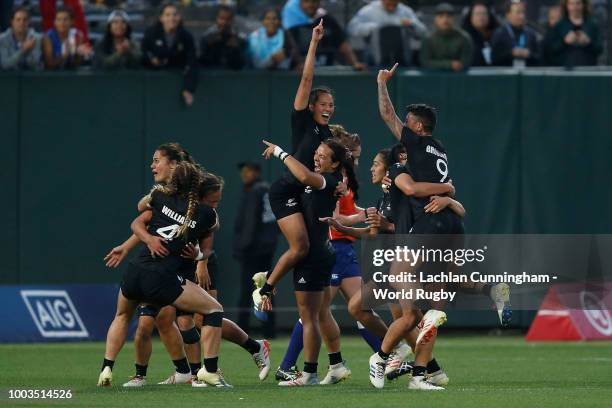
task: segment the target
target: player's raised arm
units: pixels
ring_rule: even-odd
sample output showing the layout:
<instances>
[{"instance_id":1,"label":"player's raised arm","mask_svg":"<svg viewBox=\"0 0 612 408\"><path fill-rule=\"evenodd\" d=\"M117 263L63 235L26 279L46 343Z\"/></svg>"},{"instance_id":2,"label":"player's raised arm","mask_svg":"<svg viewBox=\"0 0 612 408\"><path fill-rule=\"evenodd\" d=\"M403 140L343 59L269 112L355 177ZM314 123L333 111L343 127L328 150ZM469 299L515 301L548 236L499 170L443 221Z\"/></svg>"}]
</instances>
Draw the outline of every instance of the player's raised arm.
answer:
<instances>
[{"instance_id":1,"label":"player's raised arm","mask_svg":"<svg viewBox=\"0 0 612 408\"><path fill-rule=\"evenodd\" d=\"M382 118L398 141L401 139L403 124L397 115L390 99L387 87L387 82L393 75L398 66L398 62L389 70L380 70L377 77L378 89L379 110Z\"/></svg>"},{"instance_id":2,"label":"player's raised arm","mask_svg":"<svg viewBox=\"0 0 612 408\"><path fill-rule=\"evenodd\" d=\"M320 190L325 188L325 178L320 174L311 171L299 161L287 153L280 147L264 140L263 143L268 146L262 155L265 159L269 159L272 157L277 157L284 163L292 174L300 183Z\"/></svg>"},{"instance_id":3,"label":"player's raised arm","mask_svg":"<svg viewBox=\"0 0 612 408\"><path fill-rule=\"evenodd\" d=\"M297 111L302 111L308 107L309 97L312 86L315 66L316 50L319 42L323 37L324 30L323 25L323 18L316 27L313 28L311 40L303 69L301 80L294 101L294 109Z\"/></svg>"}]
</instances>

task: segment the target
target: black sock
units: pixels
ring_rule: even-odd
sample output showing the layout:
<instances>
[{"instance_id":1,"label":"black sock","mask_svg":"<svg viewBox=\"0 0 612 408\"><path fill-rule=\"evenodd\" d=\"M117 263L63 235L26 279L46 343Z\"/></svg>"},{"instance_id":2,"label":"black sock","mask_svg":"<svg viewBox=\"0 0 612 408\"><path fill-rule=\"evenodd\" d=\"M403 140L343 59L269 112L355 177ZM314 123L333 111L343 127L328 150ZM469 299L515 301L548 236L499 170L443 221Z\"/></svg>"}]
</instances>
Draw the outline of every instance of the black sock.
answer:
<instances>
[{"instance_id":1,"label":"black sock","mask_svg":"<svg viewBox=\"0 0 612 408\"><path fill-rule=\"evenodd\" d=\"M386 361L386 359L387 361L390 355L390 353L384 353L382 350L378 352L378 354L382 359Z\"/></svg>"},{"instance_id":2,"label":"black sock","mask_svg":"<svg viewBox=\"0 0 612 408\"><path fill-rule=\"evenodd\" d=\"M251 354L254 354L260 351L261 347L259 343L253 339L249 337L241 346L243 348Z\"/></svg>"},{"instance_id":3,"label":"black sock","mask_svg":"<svg viewBox=\"0 0 612 408\"><path fill-rule=\"evenodd\" d=\"M199 362L195 362L197 363L188 363L190 364L191 374L195 376L200 369L201 367L201 363Z\"/></svg>"},{"instance_id":4,"label":"black sock","mask_svg":"<svg viewBox=\"0 0 612 408\"><path fill-rule=\"evenodd\" d=\"M318 373L317 372L318 363L314 363L304 362L304 372L314 374Z\"/></svg>"},{"instance_id":5,"label":"black sock","mask_svg":"<svg viewBox=\"0 0 612 408\"><path fill-rule=\"evenodd\" d=\"M176 368L176 372L183 374L191 373L190 372L190 370L189 365L186 358L184 358L177 360L173 360L173 362Z\"/></svg>"},{"instance_id":6,"label":"black sock","mask_svg":"<svg viewBox=\"0 0 612 408\"><path fill-rule=\"evenodd\" d=\"M416 366L415 364L412 369L412 375L413 377L420 376L424 376L426 372L426 367L420 366Z\"/></svg>"},{"instance_id":7,"label":"black sock","mask_svg":"<svg viewBox=\"0 0 612 408\"><path fill-rule=\"evenodd\" d=\"M104 370L105 367L110 367L111 369L112 370L114 366L114 361L112 360L108 360L105 358L104 358L102 367L101 371Z\"/></svg>"},{"instance_id":8,"label":"black sock","mask_svg":"<svg viewBox=\"0 0 612 408\"><path fill-rule=\"evenodd\" d=\"M135 364L136 371L136 375L139 376L146 377L148 365L143 365Z\"/></svg>"},{"instance_id":9,"label":"black sock","mask_svg":"<svg viewBox=\"0 0 612 408\"><path fill-rule=\"evenodd\" d=\"M482 287L482 291L481 293L486 296L490 296L491 292L491 288L492 289L494 285L489 283L487 283Z\"/></svg>"},{"instance_id":10,"label":"black sock","mask_svg":"<svg viewBox=\"0 0 612 408\"><path fill-rule=\"evenodd\" d=\"M438 371L441 369L434 357L429 363L428 363L426 368L428 373L433 373Z\"/></svg>"},{"instance_id":11,"label":"black sock","mask_svg":"<svg viewBox=\"0 0 612 408\"><path fill-rule=\"evenodd\" d=\"M338 364L343 362L341 352L338 352L334 353L328 353L330 365L333 365Z\"/></svg>"},{"instance_id":12,"label":"black sock","mask_svg":"<svg viewBox=\"0 0 612 408\"><path fill-rule=\"evenodd\" d=\"M212 373L216 373L218 369L218 357L214 357L210 358L204 358L204 366L207 372Z\"/></svg>"}]
</instances>

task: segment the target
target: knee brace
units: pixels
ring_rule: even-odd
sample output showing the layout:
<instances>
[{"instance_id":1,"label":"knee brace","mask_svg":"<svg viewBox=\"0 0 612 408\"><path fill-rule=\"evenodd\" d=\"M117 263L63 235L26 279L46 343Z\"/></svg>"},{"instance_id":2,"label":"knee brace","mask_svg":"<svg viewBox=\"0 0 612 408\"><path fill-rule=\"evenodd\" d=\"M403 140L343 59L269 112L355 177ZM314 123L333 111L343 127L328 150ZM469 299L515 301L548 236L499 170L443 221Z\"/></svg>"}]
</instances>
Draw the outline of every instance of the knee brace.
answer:
<instances>
[{"instance_id":1,"label":"knee brace","mask_svg":"<svg viewBox=\"0 0 612 408\"><path fill-rule=\"evenodd\" d=\"M180 330L181 335L185 344L195 344L199 342L200 336L199 332L195 326L194 327L186 331Z\"/></svg>"},{"instance_id":2,"label":"knee brace","mask_svg":"<svg viewBox=\"0 0 612 408\"><path fill-rule=\"evenodd\" d=\"M207 314L203 316L203 326L221 327L222 325L223 316L223 312L212 312L214 313Z\"/></svg>"}]
</instances>

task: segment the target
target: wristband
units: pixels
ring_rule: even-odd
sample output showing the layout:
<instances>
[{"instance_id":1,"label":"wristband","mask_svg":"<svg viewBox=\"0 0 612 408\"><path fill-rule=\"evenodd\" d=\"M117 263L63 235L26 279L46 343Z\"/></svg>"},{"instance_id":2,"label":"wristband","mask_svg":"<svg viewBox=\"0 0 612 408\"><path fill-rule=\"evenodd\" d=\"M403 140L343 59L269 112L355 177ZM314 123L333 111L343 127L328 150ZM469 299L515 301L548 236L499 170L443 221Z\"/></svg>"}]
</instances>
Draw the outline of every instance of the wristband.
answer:
<instances>
[{"instance_id":1,"label":"wristband","mask_svg":"<svg viewBox=\"0 0 612 408\"><path fill-rule=\"evenodd\" d=\"M286 154L283 149L279 146L275 146L274 150L273 151L273 155L278 158L281 158L282 161L281 154L285 153Z\"/></svg>"},{"instance_id":2,"label":"wristband","mask_svg":"<svg viewBox=\"0 0 612 408\"><path fill-rule=\"evenodd\" d=\"M267 283L266 282L262 288L261 288L259 292L261 296L266 296L271 297L273 293L274 289L274 285L271 285Z\"/></svg>"},{"instance_id":3,"label":"wristband","mask_svg":"<svg viewBox=\"0 0 612 408\"><path fill-rule=\"evenodd\" d=\"M199 246L197 246L198 252L197 256L196 256L195 260L198 261L202 260L204 257L204 255Z\"/></svg>"}]
</instances>

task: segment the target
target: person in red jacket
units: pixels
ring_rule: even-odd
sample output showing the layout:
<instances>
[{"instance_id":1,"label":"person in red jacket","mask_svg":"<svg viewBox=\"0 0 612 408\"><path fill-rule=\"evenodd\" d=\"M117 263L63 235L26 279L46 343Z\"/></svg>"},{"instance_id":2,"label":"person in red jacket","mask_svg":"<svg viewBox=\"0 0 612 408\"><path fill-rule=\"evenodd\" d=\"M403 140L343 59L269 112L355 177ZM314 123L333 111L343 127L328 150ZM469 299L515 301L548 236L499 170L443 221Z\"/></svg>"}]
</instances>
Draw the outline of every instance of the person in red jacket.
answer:
<instances>
[{"instance_id":1,"label":"person in red jacket","mask_svg":"<svg viewBox=\"0 0 612 408\"><path fill-rule=\"evenodd\" d=\"M63 0L64 7L72 9L74 20L74 27L81 31L83 33L85 42L89 43L88 28L83 8L79 0ZM56 0L39 0L40 12L42 17L43 33L53 28L56 11Z\"/></svg>"}]
</instances>

